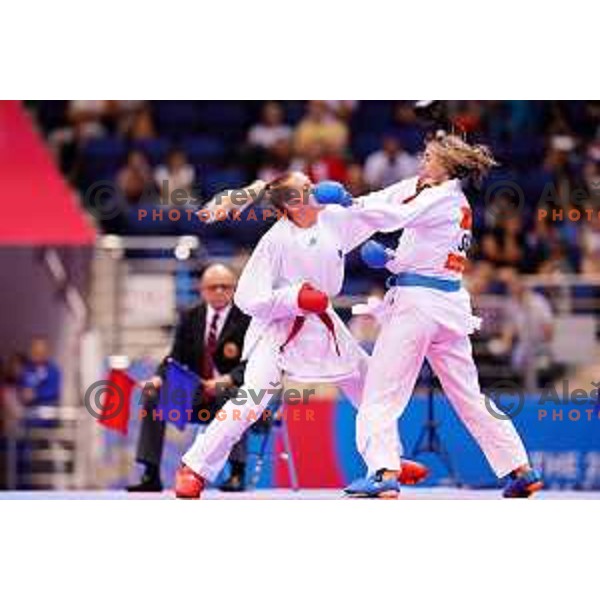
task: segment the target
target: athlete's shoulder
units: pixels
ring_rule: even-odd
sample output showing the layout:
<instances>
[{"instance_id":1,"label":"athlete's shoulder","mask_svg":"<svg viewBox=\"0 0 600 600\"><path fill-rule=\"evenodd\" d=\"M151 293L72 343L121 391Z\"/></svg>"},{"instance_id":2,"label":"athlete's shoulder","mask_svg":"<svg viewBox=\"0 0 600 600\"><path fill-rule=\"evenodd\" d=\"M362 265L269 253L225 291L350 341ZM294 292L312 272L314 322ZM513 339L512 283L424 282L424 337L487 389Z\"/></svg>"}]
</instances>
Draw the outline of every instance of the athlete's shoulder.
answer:
<instances>
[{"instance_id":1,"label":"athlete's shoulder","mask_svg":"<svg viewBox=\"0 0 600 600\"><path fill-rule=\"evenodd\" d=\"M401 186L400 185L404 186L408 188L413 188L416 190L417 185L419 181L419 177L420 176L416 175L415 176L402 180L393 185L395 185Z\"/></svg>"},{"instance_id":2,"label":"athlete's shoulder","mask_svg":"<svg viewBox=\"0 0 600 600\"><path fill-rule=\"evenodd\" d=\"M401 202L403 202L407 199L415 195L419 179L417 175L397 182L387 187L384 191L392 198Z\"/></svg>"},{"instance_id":3,"label":"athlete's shoulder","mask_svg":"<svg viewBox=\"0 0 600 600\"><path fill-rule=\"evenodd\" d=\"M266 242L271 241L275 241L281 239L286 236L289 229L290 224L288 219L282 216L282 217L277 219L273 225L262 235L261 241L265 240Z\"/></svg>"},{"instance_id":4,"label":"athlete's shoulder","mask_svg":"<svg viewBox=\"0 0 600 600\"><path fill-rule=\"evenodd\" d=\"M332 204L324 205L320 213L320 218L325 218L326 220L330 218L335 218L336 216L345 214L348 210L348 208L340 205Z\"/></svg>"},{"instance_id":5,"label":"athlete's shoulder","mask_svg":"<svg viewBox=\"0 0 600 600\"><path fill-rule=\"evenodd\" d=\"M451 179L438 186L439 193L442 195L459 200L467 200L463 190L462 185L459 179Z\"/></svg>"},{"instance_id":6,"label":"athlete's shoulder","mask_svg":"<svg viewBox=\"0 0 600 600\"><path fill-rule=\"evenodd\" d=\"M430 189L427 195L427 199L436 209L443 210L453 207L469 206L467 198L463 191L459 180L454 179L445 182Z\"/></svg>"}]
</instances>

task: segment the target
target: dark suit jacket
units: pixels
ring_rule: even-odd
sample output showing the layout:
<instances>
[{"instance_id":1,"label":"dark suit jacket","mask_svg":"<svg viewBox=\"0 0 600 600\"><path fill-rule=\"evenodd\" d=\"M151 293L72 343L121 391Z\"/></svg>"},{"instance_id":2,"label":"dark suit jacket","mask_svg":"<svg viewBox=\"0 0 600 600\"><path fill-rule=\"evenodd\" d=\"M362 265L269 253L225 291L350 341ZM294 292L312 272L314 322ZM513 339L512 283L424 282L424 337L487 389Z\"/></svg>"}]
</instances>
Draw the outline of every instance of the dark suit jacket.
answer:
<instances>
[{"instance_id":1,"label":"dark suit jacket","mask_svg":"<svg viewBox=\"0 0 600 600\"><path fill-rule=\"evenodd\" d=\"M163 378L166 368L166 359L171 357L199 375L205 350L206 305L202 303L182 313L176 330L172 347L168 356L162 361L157 370L157 374ZM222 375L229 374L235 387L241 386L244 378L245 362L241 362L244 337L251 319L242 312L233 304L220 333L213 359L216 368ZM201 388L199 388L195 403L204 407ZM223 402L211 403L218 409Z\"/></svg>"}]
</instances>

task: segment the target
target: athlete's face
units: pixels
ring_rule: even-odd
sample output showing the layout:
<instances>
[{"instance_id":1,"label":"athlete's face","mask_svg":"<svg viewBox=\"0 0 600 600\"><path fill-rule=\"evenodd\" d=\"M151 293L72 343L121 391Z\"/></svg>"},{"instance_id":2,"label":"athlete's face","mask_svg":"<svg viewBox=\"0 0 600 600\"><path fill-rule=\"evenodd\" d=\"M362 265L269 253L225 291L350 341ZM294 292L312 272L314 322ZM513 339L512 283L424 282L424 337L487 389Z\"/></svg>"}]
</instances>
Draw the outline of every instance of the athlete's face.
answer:
<instances>
[{"instance_id":1,"label":"athlete's face","mask_svg":"<svg viewBox=\"0 0 600 600\"><path fill-rule=\"evenodd\" d=\"M286 184L287 196L283 201L287 215L293 222L299 226L309 226L313 223L320 208L310 197L312 185L312 183L308 177L302 173L293 173L290 178L290 181Z\"/></svg>"},{"instance_id":2,"label":"athlete's face","mask_svg":"<svg viewBox=\"0 0 600 600\"><path fill-rule=\"evenodd\" d=\"M448 173L436 149L435 145L430 144L426 146L421 165L420 172L421 178L437 181L442 181L448 178Z\"/></svg>"}]
</instances>

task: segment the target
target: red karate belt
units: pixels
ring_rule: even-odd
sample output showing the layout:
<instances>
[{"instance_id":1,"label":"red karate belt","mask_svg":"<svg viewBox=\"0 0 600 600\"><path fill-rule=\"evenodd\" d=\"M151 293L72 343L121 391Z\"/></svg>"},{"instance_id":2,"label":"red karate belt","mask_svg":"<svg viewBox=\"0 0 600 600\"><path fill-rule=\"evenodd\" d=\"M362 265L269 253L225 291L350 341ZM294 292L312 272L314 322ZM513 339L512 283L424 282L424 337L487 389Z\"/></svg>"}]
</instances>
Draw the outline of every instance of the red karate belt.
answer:
<instances>
[{"instance_id":1,"label":"red karate belt","mask_svg":"<svg viewBox=\"0 0 600 600\"><path fill-rule=\"evenodd\" d=\"M292 340L296 338L304 326L306 321L306 316L298 315L295 318L289 333L285 341L280 347L280 352L283 353L285 349ZM325 326L332 337L333 338L337 355L341 356L337 337L334 324L329 314L324 312L317 314L318 317Z\"/></svg>"}]
</instances>

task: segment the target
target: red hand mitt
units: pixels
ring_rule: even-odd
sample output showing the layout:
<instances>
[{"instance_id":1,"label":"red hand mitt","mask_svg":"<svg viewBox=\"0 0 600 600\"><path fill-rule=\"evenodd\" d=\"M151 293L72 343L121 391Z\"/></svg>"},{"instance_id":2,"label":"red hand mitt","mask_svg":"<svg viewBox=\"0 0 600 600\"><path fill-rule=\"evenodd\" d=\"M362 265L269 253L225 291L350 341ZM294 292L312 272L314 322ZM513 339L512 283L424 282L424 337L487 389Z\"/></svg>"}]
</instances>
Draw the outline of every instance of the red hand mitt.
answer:
<instances>
[{"instance_id":1,"label":"red hand mitt","mask_svg":"<svg viewBox=\"0 0 600 600\"><path fill-rule=\"evenodd\" d=\"M301 288L298 295L298 306L305 311L316 313L323 313L327 308L329 300L327 295L319 290L315 289L310 283L304 283Z\"/></svg>"}]
</instances>

